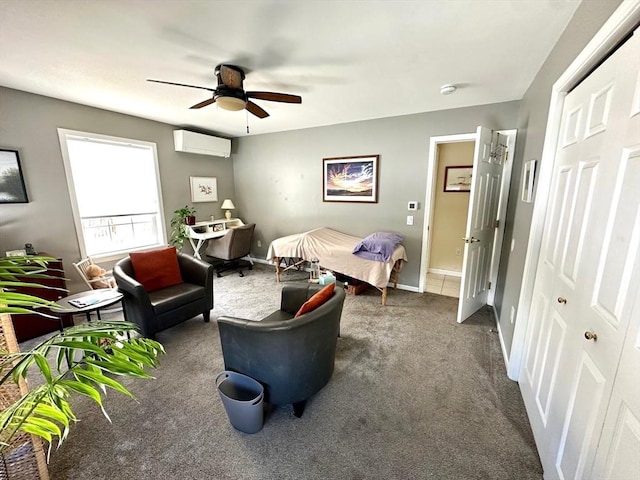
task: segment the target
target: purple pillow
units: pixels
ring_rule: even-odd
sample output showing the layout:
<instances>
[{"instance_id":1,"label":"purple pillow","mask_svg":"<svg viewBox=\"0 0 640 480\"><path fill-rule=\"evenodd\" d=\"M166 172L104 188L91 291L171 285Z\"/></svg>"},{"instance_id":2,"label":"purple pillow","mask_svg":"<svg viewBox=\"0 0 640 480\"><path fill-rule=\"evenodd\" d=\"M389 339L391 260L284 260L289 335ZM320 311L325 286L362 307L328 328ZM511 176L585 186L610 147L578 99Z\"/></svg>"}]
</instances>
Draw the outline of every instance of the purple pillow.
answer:
<instances>
[{"instance_id":1,"label":"purple pillow","mask_svg":"<svg viewBox=\"0 0 640 480\"><path fill-rule=\"evenodd\" d=\"M390 232L375 232L365 238L357 244L352 253L363 258L376 261L387 262L391 259L393 253L397 246L404 238L402 235Z\"/></svg>"}]
</instances>

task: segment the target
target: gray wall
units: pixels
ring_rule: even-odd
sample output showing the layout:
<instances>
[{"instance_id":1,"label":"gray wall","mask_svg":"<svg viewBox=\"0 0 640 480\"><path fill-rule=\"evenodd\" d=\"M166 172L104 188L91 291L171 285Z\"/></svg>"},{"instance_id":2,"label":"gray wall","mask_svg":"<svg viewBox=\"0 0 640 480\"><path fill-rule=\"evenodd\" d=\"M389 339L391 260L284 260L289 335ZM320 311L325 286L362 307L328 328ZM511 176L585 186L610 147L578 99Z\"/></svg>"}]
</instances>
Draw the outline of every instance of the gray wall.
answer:
<instances>
[{"instance_id":1,"label":"gray wall","mask_svg":"<svg viewBox=\"0 0 640 480\"><path fill-rule=\"evenodd\" d=\"M574 16L527 91L521 103L517 125L518 133L511 188L508 206L506 227L495 299L495 304L506 349L510 353L515 324L510 321L512 307L516 310L518 303L534 204L520 201L523 162L533 159L540 161L544 142L552 88L555 82L619 5L621 0L584 0L575 12ZM515 239L515 250L510 252L511 240Z\"/></svg>"},{"instance_id":2,"label":"gray wall","mask_svg":"<svg viewBox=\"0 0 640 480\"><path fill-rule=\"evenodd\" d=\"M405 236L405 244L409 261L400 274L399 283L418 288L426 189L428 153L430 138L434 136L475 132L478 125L501 129L515 128L519 101L373 120L236 139L234 162L236 196L234 200L242 212L243 220L257 223L253 250L258 257L265 258L269 243L279 237L323 226L357 236L365 236L375 231L385 230L398 232ZM322 158L379 154L379 202L375 204L327 203L322 201ZM410 199L420 202L420 211L407 212L407 203ZM414 214L414 226L406 226L407 214ZM262 241L262 247L257 247L257 240Z\"/></svg>"},{"instance_id":3,"label":"gray wall","mask_svg":"<svg viewBox=\"0 0 640 480\"><path fill-rule=\"evenodd\" d=\"M71 281L68 286L74 292L83 288L70 263L80 260L80 250L77 240L57 130L63 128L153 142L157 144L164 210L167 230L174 210L190 202L189 176L217 176L219 203L197 203L198 219L206 219L213 214L219 219L223 214L219 207L224 198L234 198L233 164L231 159L175 152L173 144L173 126L6 88L0 88L0 147L19 151L29 199L28 204L0 204L0 255L9 250L23 248L26 242L33 243L36 249L62 258L65 265L65 272ZM105 201L118 193L118 185L103 185L96 178L96 195L105 195ZM188 244L184 251L191 251Z\"/></svg>"}]
</instances>

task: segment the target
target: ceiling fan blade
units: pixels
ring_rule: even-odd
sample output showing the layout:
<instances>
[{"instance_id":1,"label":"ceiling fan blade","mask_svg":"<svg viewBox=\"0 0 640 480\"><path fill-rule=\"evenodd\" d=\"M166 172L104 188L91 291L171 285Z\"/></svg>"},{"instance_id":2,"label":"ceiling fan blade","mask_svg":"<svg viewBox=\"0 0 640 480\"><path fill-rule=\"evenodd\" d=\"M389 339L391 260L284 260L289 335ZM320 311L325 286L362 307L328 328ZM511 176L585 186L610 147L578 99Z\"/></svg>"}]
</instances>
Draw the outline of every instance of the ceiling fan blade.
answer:
<instances>
[{"instance_id":1,"label":"ceiling fan blade","mask_svg":"<svg viewBox=\"0 0 640 480\"><path fill-rule=\"evenodd\" d=\"M202 108L211 104L215 102L215 98L211 98L194 105L189 109L197 109Z\"/></svg>"},{"instance_id":2,"label":"ceiling fan blade","mask_svg":"<svg viewBox=\"0 0 640 480\"><path fill-rule=\"evenodd\" d=\"M246 106L245 108L251 113L256 116L260 118L265 118L269 116L269 114L263 109L256 104L250 101L247 101Z\"/></svg>"},{"instance_id":3,"label":"ceiling fan blade","mask_svg":"<svg viewBox=\"0 0 640 480\"><path fill-rule=\"evenodd\" d=\"M185 87L202 89L207 90L215 93L215 89L207 87L198 86L186 84L177 83L165 81L151 79L147 79L147 81L152 82L171 85L177 86L181 86Z\"/></svg>"},{"instance_id":4,"label":"ceiling fan blade","mask_svg":"<svg viewBox=\"0 0 640 480\"><path fill-rule=\"evenodd\" d=\"M294 103L301 104L303 99L300 96L288 94L272 92L266 92L254 91L252 92L246 92L247 97L252 98L263 100L279 102L288 103Z\"/></svg>"}]
</instances>

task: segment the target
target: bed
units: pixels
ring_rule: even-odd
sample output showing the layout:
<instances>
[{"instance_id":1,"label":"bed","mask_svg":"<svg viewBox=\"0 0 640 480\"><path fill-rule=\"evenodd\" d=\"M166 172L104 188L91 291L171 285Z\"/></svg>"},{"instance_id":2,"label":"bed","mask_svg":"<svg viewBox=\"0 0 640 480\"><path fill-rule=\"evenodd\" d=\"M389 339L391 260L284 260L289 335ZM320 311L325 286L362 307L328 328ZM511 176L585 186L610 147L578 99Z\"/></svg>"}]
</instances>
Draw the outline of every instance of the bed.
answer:
<instances>
[{"instance_id":1,"label":"bed","mask_svg":"<svg viewBox=\"0 0 640 480\"><path fill-rule=\"evenodd\" d=\"M371 285L378 289L382 294L382 304L386 306L387 287L390 282L397 288L398 273L407 260L406 251L403 245L398 244L387 262L365 259L353 254L353 250L363 239L342 233L325 227L321 227L310 231L279 238L271 242L267 254L267 260L276 266L276 278L280 282L280 274L286 270L295 267L300 267L305 261L309 261L315 257L323 268L351 277ZM282 267L283 262L286 266Z\"/></svg>"}]
</instances>

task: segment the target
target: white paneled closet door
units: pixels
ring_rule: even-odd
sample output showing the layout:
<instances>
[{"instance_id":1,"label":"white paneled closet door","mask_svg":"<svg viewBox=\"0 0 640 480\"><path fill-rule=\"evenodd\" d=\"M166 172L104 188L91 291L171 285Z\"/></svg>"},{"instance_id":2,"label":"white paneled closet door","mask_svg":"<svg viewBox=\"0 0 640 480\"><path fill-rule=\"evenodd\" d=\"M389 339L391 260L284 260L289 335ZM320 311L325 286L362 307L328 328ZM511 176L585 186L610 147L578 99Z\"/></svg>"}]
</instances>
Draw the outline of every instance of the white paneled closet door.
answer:
<instances>
[{"instance_id":1,"label":"white paneled closet door","mask_svg":"<svg viewBox=\"0 0 640 480\"><path fill-rule=\"evenodd\" d=\"M567 96L564 105L542 246L538 263L523 363L519 382L547 479L609 478L597 476L607 468L611 471L632 460L640 447L640 411L620 399L617 414L607 410L612 398L634 396L639 383L618 375L623 345L640 348L640 339L624 343L630 331L637 332L638 316L631 315L638 301L640 226L640 41L637 33ZM624 448L615 449L611 444L624 436ZM618 426L603 430L605 418ZM610 444L601 443L598 452L599 461L593 464L600 438ZM630 355L631 363L638 362L638 356ZM610 455L619 456L613 464Z\"/></svg>"}]
</instances>

